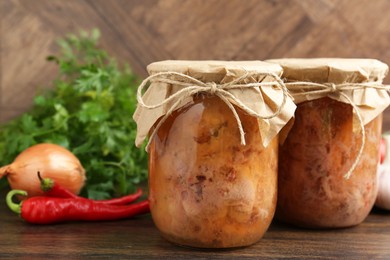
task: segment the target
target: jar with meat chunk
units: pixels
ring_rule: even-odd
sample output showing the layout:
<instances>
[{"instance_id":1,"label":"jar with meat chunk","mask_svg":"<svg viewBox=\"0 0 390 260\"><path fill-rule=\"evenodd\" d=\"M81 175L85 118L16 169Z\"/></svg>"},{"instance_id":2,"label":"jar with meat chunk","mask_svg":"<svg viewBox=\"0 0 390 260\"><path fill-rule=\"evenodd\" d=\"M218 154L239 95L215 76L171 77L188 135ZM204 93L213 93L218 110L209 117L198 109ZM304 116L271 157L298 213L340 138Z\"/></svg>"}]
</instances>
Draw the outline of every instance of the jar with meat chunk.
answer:
<instances>
[{"instance_id":1,"label":"jar with meat chunk","mask_svg":"<svg viewBox=\"0 0 390 260\"><path fill-rule=\"evenodd\" d=\"M189 102L172 112L165 118L159 117L149 132L156 131L151 137L149 149L149 195L151 214L156 226L167 240L180 245L204 248L226 248L248 246L258 241L264 234L272 221L276 205L278 150L278 133L281 128L272 123L278 116L269 120L261 120L249 114L241 107L232 102L231 107L220 97L223 93L216 94L215 90L205 90L190 96ZM268 71L272 69L275 74L280 74L281 67L259 62L246 63L232 62L201 62L169 61L153 64L148 67L150 74L173 70L206 82L213 80L210 88L216 87L223 88L222 84L230 82L241 73L252 70ZM258 102L267 107L264 97L267 92L262 93L259 86L255 92L249 91L251 102ZM295 108L293 102L288 100L281 113L287 122L293 114ZM134 118L140 126L141 120L148 116L149 109L142 111L140 106ZM241 135L232 107L237 114L246 135ZM266 76L260 76L253 82L260 82L273 79ZM269 90L278 93L280 99L284 92L272 86ZM269 128L261 128L261 123L268 124ZM238 97L245 103L245 95ZM241 88L240 92L245 94L247 90ZM173 92L163 96L173 96ZM172 86L180 82L173 83L169 81ZM252 95L258 95L257 100ZM265 144L264 139L270 140ZM241 144L244 137L245 144Z\"/></svg>"},{"instance_id":2,"label":"jar with meat chunk","mask_svg":"<svg viewBox=\"0 0 390 260\"><path fill-rule=\"evenodd\" d=\"M375 60L347 59L283 59L270 61L280 64L284 70L284 77L293 84L286 84L297 104L294 124L285 141L280 147L279 156L278 201L276 215L278 219L299 226L313 228L338 228L354 226L364 221L372 208L377 194L377 170L382 123L382 111L389 105L389 98L385 90L381 89L383 79L387 72L387 65ZM309 85L317 82L319 85Z\"/></svg>"}]
</instances>

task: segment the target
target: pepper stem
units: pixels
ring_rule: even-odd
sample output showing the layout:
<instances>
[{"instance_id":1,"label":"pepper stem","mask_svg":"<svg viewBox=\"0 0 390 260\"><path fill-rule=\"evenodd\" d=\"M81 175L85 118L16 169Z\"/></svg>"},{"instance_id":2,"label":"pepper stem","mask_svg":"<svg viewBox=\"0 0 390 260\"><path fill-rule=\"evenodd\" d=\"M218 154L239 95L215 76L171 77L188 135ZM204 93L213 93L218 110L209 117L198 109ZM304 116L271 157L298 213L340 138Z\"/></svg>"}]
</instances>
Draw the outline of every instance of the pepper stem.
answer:
<instances>
[{"instance_id":1,"label":"pepper stem","mask_svg":"<svg viewBox=\"0 0 390 260\"><path fill-rule=\"evenodd\" d=\"M22 190L15 190L17 189L9 191L6 197L6 202L8 206L14 213L21 214L21 210L22 202L20 203L15 203L13 202L13 198L16 194L17 195L27 196L27 192Z\"/></svg>"},{"instance_id":2,"label":"pepper stem","mask_svg":"<svg viewBox=\"0 0 390 260\"><path fill-rule=\"evenodd\" d=\"M39 170L37 173L37 174L40 181L40 186L43 191L46 192L52 189L54 185L54 181L52 179L48 178L42 178Z\"/></svg>"}]
</instances>

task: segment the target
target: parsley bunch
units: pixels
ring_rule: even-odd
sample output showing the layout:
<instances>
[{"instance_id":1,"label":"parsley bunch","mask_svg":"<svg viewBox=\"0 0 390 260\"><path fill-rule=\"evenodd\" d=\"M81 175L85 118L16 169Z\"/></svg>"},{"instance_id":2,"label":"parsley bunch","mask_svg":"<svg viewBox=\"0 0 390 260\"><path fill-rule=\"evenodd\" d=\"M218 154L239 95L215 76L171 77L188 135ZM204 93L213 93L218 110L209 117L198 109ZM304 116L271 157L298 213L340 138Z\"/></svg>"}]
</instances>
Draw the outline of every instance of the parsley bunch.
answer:
<instances>
[{"instance_id":1,"label":"parsley bunch","mask_svg":"<svg viewBox=\"0 0 390 260\"><path fill-rule=\"evenodd\" d=\"M126 194L134 191L136 185L147 179L147 155L143 148L138 149L134 145L136 130L136 124L131 117L136 107L136 90L139 80L131 71L128 66L119 67L114 60L103 50L96 46L100 35L99 30L93 30L90 34L83 32L78 35L70 35L58 41L60 48L59 56L48 56L48 60L56 62L59 67L59 73L50 90L36 96L32 109L16 119L0 126L0 165L10 164L18 154L30 146L38 143L47 142L58 144L69 149L79 158L87 173L87 181L81 195L95 199L103 199ZM3 188L6 184L5 180L1 180Z\"/></svg>"}]
</instances>

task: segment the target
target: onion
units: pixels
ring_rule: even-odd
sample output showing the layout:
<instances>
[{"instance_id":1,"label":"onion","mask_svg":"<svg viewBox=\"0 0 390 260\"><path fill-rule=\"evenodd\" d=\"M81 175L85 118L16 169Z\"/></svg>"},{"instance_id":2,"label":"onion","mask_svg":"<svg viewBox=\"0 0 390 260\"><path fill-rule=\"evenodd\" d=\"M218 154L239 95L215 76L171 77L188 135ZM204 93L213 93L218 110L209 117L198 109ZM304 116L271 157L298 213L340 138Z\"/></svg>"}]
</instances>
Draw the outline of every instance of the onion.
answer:
<instances>
[{"instance_id":1,"label":"onion","mask_svg":"<svg viewBox=\"0 0 390 260\"><path fill-rule=\"evenodd\" d=\"M17 156L12 164L0 168L0 178L6 175L11 189L19 189L27 191L29 197L36 196L45 194L40 187L40 182L37 173L39 172L43 178L50 178L73 193L78 195L85 182L85 171L80 162L70 151L58 145L46 143L43 143L32 146L25 150Z\"/></svg>"}]
</instances>

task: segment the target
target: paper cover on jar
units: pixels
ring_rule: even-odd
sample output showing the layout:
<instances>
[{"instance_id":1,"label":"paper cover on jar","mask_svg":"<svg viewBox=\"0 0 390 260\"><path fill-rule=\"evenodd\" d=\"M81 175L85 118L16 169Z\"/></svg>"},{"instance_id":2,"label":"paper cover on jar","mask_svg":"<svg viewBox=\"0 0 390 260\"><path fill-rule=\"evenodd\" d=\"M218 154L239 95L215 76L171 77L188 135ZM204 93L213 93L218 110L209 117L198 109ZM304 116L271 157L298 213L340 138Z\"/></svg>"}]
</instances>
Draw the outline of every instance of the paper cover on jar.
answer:
<instances>
[{"instance_id":1,"label":"paper cover on jar","mask_svg":"<svg viewBox=\"0 0 390 260\"><path fill-rule=\"evenodd\" d=\"M286 85L296 104L311 100L328 97L338 101L350 104L353 103L359 111L365 125L385 110L390 105L390 99L388 94L386 88L382 86L382 82L388 72L388 67L386 64L374 59L353 59L331 58L315 58L313 59L278 59L266 60L269 62L281 65L283 68L283 78L287 81ZM354 130L359 129L358 123L354 119ZM304 87L303 83L309 83ZM311 83L319 83L317 86Z\"/></svg>"},{"instance_id":2,"label":"paper cover on jar","mask_svg":"<svg viewBox=\"0 0 390 260\"><path fill-rule=\"evenodd\" d=\"M157 121L167 114L193 102L192 95L206 92L210 94L217 93L227 100L236 107L259 116L259 127L264 147L278 134L284 135L288 127L281 131L293 117L296 106L288 94L283 83L279 77L283 71L279 65L257 61L176 61L168 60L150 64L147 68L150 76L146 81L150 80L150 84L144 93L138 93L138 105L133 117L137 124L137 130L136 145L139 147L148 135Z\"/></svg>"}]
</instances>

